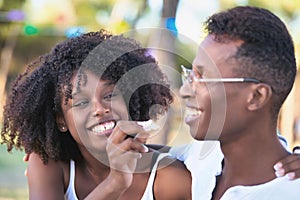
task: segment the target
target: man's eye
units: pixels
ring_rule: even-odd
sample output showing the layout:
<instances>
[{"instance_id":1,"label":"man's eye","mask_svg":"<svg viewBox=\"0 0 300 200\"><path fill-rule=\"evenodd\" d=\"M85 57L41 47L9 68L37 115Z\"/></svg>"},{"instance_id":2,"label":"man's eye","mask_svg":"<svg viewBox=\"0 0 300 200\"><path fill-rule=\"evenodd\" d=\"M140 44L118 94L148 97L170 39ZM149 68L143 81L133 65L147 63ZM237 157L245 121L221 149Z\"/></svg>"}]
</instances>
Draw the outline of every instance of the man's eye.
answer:
<instances>
[{"instance_id":1,"label":"man's eye","mask_svg":"<svg viewBox=\"0 0 300 200\"><path fill-rule=\"evenodd\" d=\"M203 74L202 73L198 71L194 71L194 76L198 79L202 79L203 78Z\"/></svg>"}]
</instances>

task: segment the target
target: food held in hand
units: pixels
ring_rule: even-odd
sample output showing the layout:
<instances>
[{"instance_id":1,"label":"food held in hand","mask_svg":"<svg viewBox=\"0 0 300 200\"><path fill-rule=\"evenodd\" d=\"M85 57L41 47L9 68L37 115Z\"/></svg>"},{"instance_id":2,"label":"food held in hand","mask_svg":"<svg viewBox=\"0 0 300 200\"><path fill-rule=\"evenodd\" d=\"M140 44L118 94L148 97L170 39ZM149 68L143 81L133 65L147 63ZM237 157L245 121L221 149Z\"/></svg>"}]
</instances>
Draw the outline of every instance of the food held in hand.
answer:
<instances>
[{"instance_id":1,"label":"food held in hand","mask_svg":"<svg viewBox=\"0 0 300 200\"><path fill-rule=\"evenodd\" d=\"M159 129L160 127L159 125L154 122L154 121L150 119L151 120L145 121L138 121L137 124L143 127L145 131L154 131Z\"/></svg>"}]
</instances>

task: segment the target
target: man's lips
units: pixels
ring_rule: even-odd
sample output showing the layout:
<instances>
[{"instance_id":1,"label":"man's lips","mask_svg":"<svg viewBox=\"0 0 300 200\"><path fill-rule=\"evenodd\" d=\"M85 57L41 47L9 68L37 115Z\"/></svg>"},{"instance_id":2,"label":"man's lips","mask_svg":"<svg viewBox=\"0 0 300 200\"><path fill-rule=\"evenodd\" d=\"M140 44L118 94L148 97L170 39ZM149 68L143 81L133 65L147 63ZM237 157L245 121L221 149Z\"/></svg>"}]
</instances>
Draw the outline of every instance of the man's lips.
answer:
<instances>
[{"instance_id":1,"label":"man's lips","mask_svg":"<svg viewBox=\"0 0 300 200\"><path fill-rule=\"evenodd\" d=\"M187 106L185 111L185 115L188 116L200 116L202 114L202 110L201 110L198 108L190 106Z\"/></svg>"}]
</instances>

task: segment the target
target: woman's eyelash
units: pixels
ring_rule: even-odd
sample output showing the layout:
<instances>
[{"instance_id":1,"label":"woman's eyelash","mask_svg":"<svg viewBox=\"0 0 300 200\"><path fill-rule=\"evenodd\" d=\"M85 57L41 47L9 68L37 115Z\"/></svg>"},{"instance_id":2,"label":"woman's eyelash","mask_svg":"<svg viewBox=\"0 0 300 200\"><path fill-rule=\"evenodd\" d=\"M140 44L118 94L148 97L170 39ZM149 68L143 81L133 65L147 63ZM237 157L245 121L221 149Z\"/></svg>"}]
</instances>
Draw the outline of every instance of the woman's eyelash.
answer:
<instances>
[{"instance_id":1,"label":"woman's eyelash","mask_svg":"<svg viewBox=\"0 0 300 200\"><path fill-rule=\"evenodd\" d=\"M84 101L79 101L72 104L72 107L77 107L85 105L89 103L88 100L82 100Z\"/></svg>"},{"instance_id":2,"label":"woman's eyelash","mask_svg":"<svg viewBox=\"0 0 300 200\"><path fill-rule=\"evenodd\" d=\"M115 96L117 96L117 93L115 92L113 92L109 94L104 96L104 99L110 99Z\"/></svg>"}]
</instances>

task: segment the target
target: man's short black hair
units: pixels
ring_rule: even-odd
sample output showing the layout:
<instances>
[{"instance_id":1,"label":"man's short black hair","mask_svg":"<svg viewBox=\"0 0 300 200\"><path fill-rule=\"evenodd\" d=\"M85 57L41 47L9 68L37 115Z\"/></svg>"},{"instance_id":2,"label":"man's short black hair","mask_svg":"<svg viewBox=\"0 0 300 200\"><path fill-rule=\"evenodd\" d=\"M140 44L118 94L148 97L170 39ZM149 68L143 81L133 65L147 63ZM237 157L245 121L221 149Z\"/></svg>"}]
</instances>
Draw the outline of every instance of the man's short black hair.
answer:
<instances>
[{"instance_id":1,"label":"man's short black hair","mask_svg":"<svg viewBox=\"0 0 300 200\"><path fill-rule=\"evenodd\" d=\"M262 8L247 6L240 6L212 15L205 23L208 34L214 35L215 40L221 42L230 41L242 41L242 43L233 57L239 67L235 71L237 76L252 77L270 85L272 88L274 96L274 102L272 110L276 116L276 120L281 106L285 100L293 86L296 74L296 63L293 42L291 37L284 23L279 18L269 11Z\"/></svg>"}]
</instances>

